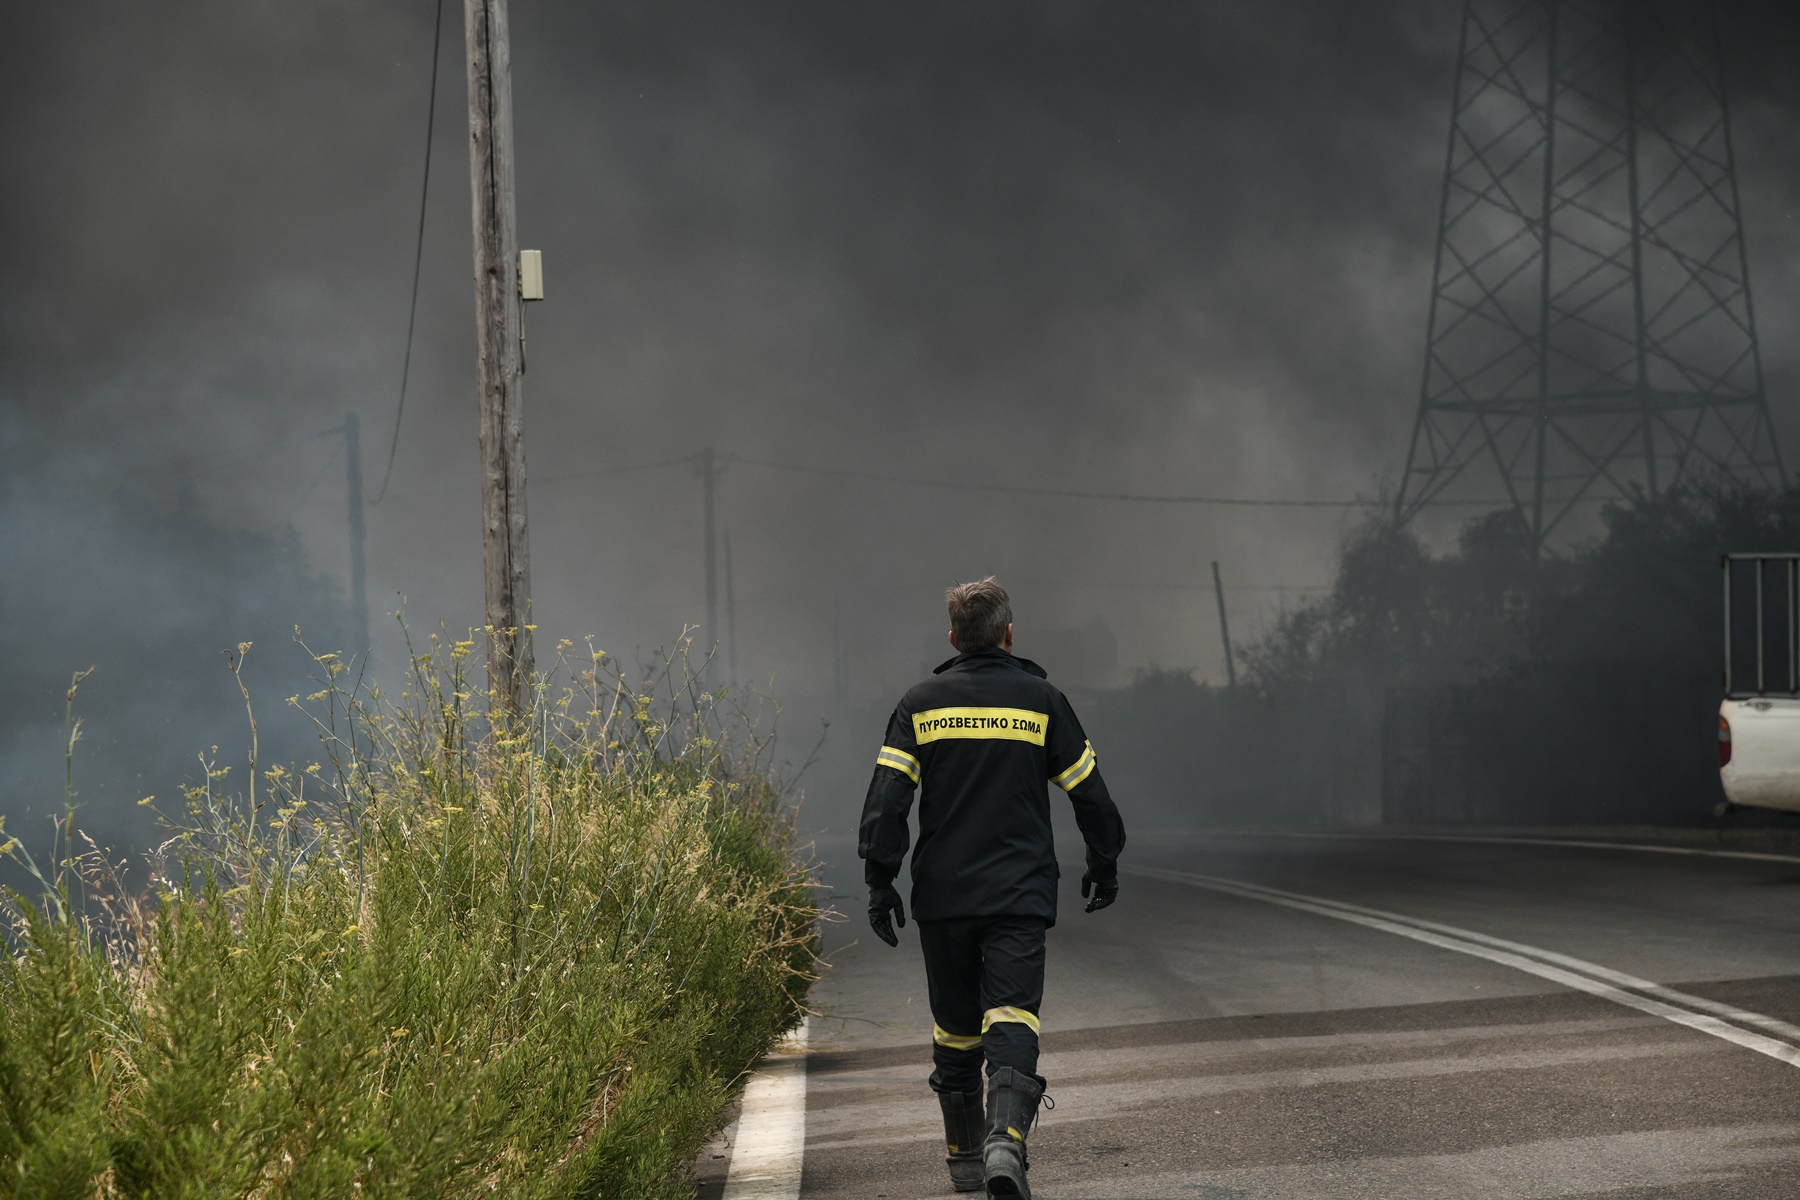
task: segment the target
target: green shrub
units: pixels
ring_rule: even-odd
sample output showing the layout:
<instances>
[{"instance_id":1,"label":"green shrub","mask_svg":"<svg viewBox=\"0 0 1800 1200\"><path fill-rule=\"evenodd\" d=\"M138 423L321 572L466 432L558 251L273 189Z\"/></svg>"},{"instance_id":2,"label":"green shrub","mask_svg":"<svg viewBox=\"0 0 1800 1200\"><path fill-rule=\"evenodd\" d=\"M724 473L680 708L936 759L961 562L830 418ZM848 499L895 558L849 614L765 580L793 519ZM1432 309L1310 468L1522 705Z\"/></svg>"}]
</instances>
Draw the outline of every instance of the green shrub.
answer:
<instances>
[{"instance_id":1,"label":"green shrub","mask_svg":"<svg viewBox=\"0 0 1800 1200\"><path fill-rule=\"evenodd\" d=\"M472 720L465 668L472 641L414 658L411 687L395 702L360 696L333 655L319 656L331 683L310 701L331 753L303 771L256 764L253 716L249 781L241 795L226 795L229 770L214 764L188 798L146 900L106 892L104 860L72 852L67 822L42 897L11 896L12 944L0 968L0 1197L668 1196L684 1192L683 1166L700 1150L747 1070L799 1016L814 965L814 896L759 745L723 746L708 698L676 670L629 689L600 656L565 688L541 680L534 712L508 726Z\"/></svg>"}]
</instances>

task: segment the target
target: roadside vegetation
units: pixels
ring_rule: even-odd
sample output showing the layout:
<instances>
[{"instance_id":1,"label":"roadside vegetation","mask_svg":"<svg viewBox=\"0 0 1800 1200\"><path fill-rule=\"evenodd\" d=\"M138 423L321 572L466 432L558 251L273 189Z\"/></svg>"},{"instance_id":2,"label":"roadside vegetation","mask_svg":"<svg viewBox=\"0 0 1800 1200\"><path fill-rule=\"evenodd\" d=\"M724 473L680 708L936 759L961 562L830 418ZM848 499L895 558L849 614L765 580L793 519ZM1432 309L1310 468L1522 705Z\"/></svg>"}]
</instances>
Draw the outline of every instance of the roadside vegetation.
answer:
<instances>
[{"instance_id":1,"label":"roadside vegetation","mask_svg":"<svg viewBox=\"0 0 1800 1200\"><path fill-rule=\"evenodd\" d=\"M541 680L535 710L515 727L489 726L466 671L476 644L462 641L417 656L408 689L393 702L364 694L335 655L318 656L326 686L292 702L313 712L329 753L302 769L258 763L252 711L248 773L216 761L180 805L158 805L173 828L146 896L126 893L114 868L65 821L53 855L32 870L41 894L8 896L11 941L0 967L0 1197L666 1197L692 1192L683 1174L755 1062L799 1018L815 966L815 900L763 742L723 737L711 700L677 660L632 687L597 653L569 678ZM1 832L0 843L24 862L24 847Z\"/></svg>"}]
</instances>

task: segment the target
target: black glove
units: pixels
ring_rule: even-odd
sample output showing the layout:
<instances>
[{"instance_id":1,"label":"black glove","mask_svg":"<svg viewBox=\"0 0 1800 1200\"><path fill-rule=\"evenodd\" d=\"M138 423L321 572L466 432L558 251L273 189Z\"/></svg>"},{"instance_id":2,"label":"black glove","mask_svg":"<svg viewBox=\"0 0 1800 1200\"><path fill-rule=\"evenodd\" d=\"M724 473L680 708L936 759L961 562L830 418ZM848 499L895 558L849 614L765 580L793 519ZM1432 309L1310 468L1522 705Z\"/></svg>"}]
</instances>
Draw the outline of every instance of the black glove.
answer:
<instances>
[{"instance_id":1,"label":"black glove","mask_svg":"<svg viewBox=\"0 0 1800 1200\"><path fill-rule=\"evenodd\" d=\"M1085 909L1089 914L1109 906L1116 900L1118 893L1118 882L1116 868L1109 872L1102 874L1090 866L1084 873L1081 884L1081 894L1083 898L1092 897Z\"/></svg>"},{"instance_id":2,"label":"black glove","mask_svg":"<svg viewBox=\"0 0 1800 1200\"><path fill-rule=\"evenodd\" d=\"M869 896L869 918L872 929L879 938L890 946L898 946L898 941L890 917L890 911L900 927L904 927L906 923L904 904L897 890L890 884L870 885Z\"/></svg>"}]
</instances>

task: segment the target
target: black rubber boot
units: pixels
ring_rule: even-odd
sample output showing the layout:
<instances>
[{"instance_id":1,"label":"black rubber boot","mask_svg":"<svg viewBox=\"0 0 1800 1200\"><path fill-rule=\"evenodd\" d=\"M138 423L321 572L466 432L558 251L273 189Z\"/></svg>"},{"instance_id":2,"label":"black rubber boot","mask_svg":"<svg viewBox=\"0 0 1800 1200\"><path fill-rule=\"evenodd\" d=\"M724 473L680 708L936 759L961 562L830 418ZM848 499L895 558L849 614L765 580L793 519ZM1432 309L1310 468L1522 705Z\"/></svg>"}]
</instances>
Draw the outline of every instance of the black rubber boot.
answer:
<instances>
[{"instance_id":1,"label":"black rubber boot","mask_svg":"<svg viewBox=\"0 0 1800 1200\"><path fill-rule=\"evenodd\" d=\"M1026 1138L1035 1119L1045 1088L1036 1078L1009 1067L1002 1067L989 1076L987 1096L987 1134L983 1148L985 1180L989 1196L999 1198L1031 1200L1027 1177Z\"/></svg>"},{"instance_id":2,"label":"black rubber boot","mask_svg":"<svg viewBox=\"0 0 1800 1200\"><path fill-rule=\"evenodd\" d=\"M943 1116L948 1156L946 1160L954 1190L959 1193L980 1191L984 1185L984 1175L982 1146L985 1128L982 1109L982 1092L978 1090L971 1092L938 1092Z\"/></svg>"}]
</instances>

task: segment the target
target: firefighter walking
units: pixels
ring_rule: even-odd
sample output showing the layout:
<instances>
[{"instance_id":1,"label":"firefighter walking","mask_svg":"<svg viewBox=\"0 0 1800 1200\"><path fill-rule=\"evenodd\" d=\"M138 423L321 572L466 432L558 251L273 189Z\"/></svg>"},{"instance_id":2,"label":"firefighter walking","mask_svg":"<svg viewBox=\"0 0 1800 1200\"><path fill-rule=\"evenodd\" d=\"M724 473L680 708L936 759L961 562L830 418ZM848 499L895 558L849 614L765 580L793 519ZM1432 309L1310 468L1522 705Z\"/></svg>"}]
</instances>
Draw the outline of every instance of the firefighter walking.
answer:
<instances>
[{"instance_id":1,"label":"firefighter walking","mask_svg":"<svg viewBox=\"0 0 1800 1200\"><path fill-rule=\"evenodd\" d=\"M1055 923L1058 872L1046 782L1068 793L1087 850L1082 889L1090 913L1109 906L1117 896L1117 860L1126 839L1119 814L1097 769L1094 751L1066 698L1034 662L1014 656L1009 595L992 577L948 590L949 641L957 653L904 695L891 716L862 814L858 853L865 863L871 927L890 947L899 944L893 925L905 926L905 906L893 884L909 847L908 815L919 788L918 836L911 858L913 914L924 954L934 1026L932 1088L941 1102L953 1188L1028 1200L1026 1141L1046 1089L1037 1067L1047 928Z\"/></svg>"}]
</instances>

